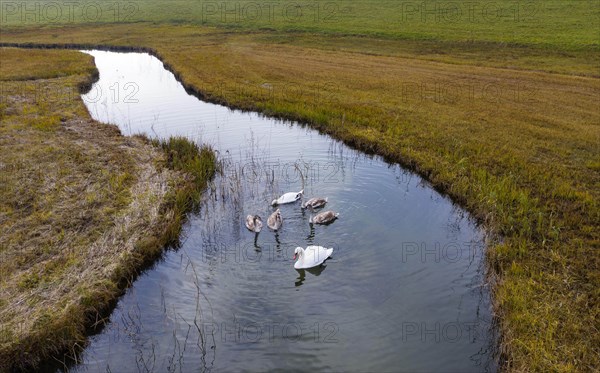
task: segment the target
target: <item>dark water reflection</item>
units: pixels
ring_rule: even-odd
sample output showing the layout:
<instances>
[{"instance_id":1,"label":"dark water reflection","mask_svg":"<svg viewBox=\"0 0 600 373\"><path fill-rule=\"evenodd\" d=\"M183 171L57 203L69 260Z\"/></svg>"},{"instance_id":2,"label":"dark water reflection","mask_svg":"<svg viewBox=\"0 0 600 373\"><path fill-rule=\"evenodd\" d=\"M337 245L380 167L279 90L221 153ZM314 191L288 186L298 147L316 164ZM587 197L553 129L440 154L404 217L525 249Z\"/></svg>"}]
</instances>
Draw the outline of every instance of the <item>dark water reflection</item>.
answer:
<instances>
[{"instance_id":1,"label":"dark water reflection","mask_svg":"<svg viewBox=\"0 0 600 373\"><path fill-rule=\"evenodd\" d=\"M158 60L146 54L122 54L93 51L101 77L95 88L84 98L91 113L98 120L117 124L126 135L141 132L160 137L180 135L215 146L224 168L206 192L201 211L186 225L182 248L168 251L158 264L141 276L120 300L106 328L92 339L75 371L262 371L266 370L405 371L495 371L490 303L482 266L484 234L463 211L428 186L422 179L376 157L366 156L312 130L295 125L206 103L188 94ZM300 203L280 206L284 219L283 229L275 235L266 228L267 216L274 211L269 202L283 192L301 190L303 182L307 197L318 196L329 197L327 208L340 212L340 218L330 226L309 226L310 213L300 209ZM294 247L314 244L334 248L333 257L317 270L298 271L293 268ZM244 221L246 214L260 214L265 225L258 237L245 229Z\"/></svg>"}]
</instances>

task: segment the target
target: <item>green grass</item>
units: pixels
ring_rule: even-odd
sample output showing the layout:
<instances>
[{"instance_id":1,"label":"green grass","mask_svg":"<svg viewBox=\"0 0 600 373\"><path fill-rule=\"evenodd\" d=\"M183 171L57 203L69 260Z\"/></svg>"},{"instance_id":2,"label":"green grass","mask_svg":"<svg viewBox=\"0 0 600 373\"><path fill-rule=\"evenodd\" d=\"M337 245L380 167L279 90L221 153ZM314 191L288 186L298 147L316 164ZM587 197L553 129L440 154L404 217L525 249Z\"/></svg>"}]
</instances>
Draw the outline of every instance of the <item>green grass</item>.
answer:
<instances>
[{"instance_id":1,"label":"green grass","mask_svg":"<svg viewBox=\"0 0 600 373\"><path fill-rule=\"evenodd\" d=\"M94 7L79 3L79 8L70 12L68 7L50 0L31 0L3 4L2 27L46 25L149 22L177 25L186 24L224 27L231 29L263 30L267 29L288 32L315 32L339 35L357 35L410 40L479 41L525 44L537 44L552 48L566 49L599 48L598 20L600 16L600 3L595 0L543 0L521 1L508 0L484 1L456 1L434 0L423 1L387 0L346 0L342 1L292 0L281 0L270 2L260 2L249 0L192 1L187 0L165 1L151 0L132 2L100 3ZM40 9L27 15L23 4L28 4L29 9Z\"/></svg>"},{"instance_id":2,"label":"green grass","mask_svg":"<svg viewBox=\"0 0 600 373\"><path fill-rule=\"evenodd\" d=\"M202 191L206 188L208 180L215 174L217 161L213 150L209 146L198 147L198 145L183 137L173 137L166 140L152 140L153 144L163 150L166 156L166 164L168 168L182 173L187 176L188 182L180 185L167 195L165 209L176 211L175 217L169 225L165 229L165 241L162 245L177 245L179 241L179 235L183 221L187 213L191 211L196 211L199 206Z\"/></svg>"},{"instance_id":3,"label":"green grass","mask_svg":"<svg viewBox=\"0 0 600 373\"><path fill-rule=\"evenodd\" d=\"M0 83L2 89L0 101L0 372L34 368L42 361L61 357L63 352L76 353L86 342L88 328L107 315L116 299L139 271L159 256L166 245L176 244L187 213L195 208L201 192L212 175L216 162L212 150L179 139L170 141L177 147L166 146L156 147L143 137L124 138L116 127L92 121L80 97L79 88L88 86L97 73L90 56L74 51L35 51L1 48ZM185 150L185 157L177 155L181 148Z\"/></svg>"}]
</instances>

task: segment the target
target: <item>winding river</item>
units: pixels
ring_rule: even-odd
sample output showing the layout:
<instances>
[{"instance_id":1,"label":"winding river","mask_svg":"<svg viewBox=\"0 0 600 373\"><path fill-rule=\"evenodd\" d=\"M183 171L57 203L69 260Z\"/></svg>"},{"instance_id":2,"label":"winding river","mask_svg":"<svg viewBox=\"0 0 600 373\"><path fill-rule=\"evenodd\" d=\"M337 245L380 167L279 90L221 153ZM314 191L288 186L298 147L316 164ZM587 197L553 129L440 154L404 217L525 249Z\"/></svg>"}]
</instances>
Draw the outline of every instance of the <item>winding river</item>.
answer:
<instances>
[{"instance_id":1,"label":"winding river","mask_svg":"<svg viewBox=\"0 0 600 373\"><path fill-rule=\"evenodd\" d=\"M83 98L94 119L118 125L124 134L145 133L152 137L185 136L199 143L210 143L218 153L223 168L206 191L200 211L189 219L180 248L170 248L159 262L140 276L120 299L105 328L92 337L74 371L88 372L125 371L212 371L216 372L277 370L367 372L496 371L494 352L496 344L483 262L485 234L464 211L429 186L427 182L397 165L349 148L342 143L299 124L274 119L205 102L189 94L160 60L148 54L86 51L94 56L101 78ZM340 212L340 219L329 226L309 227L310 212L302 212L299 203L281 206L285 227L277 236L265 228L256 239L244 226L245 215L257 213L265 220L274 209L268 204L281 193L303 189L307 197L322 196L330 198L327 208ZM334 248L333 257L319 270L295 271L292 258L294 247L315 244ZM272 89L268 83L256 89Z\"/></svg>"}]
</instances>

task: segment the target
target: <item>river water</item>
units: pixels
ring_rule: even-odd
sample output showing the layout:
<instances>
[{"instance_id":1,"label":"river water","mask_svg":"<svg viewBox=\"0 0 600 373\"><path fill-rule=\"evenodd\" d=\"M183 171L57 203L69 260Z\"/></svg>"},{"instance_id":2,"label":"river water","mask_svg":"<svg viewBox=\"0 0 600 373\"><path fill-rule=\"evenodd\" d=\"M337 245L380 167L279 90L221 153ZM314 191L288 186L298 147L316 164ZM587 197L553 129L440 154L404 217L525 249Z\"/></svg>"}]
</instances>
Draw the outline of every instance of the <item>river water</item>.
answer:
<instances>
[{"instance_id":1,"label":"river water","mask_svg":"<svg viewBox=\"0 0 600 373\"><path fill-rule=\"evenodd\" d=\"M493 353L496 343L483 262L485 234L464 212L418 176L380 158L366 155L304 126L201 101L187 92L160 60L148 54L87 51L94 56L101 78L83 98L94 119L118 125L125 135L140 133L161 138L177 135L214 146L223 168L205 193L202 206L185 227L181 247L168 249L161 260L141 275L119 301L105 328L95 335L72 370L84 372L152 371L215 372L280 370L366 372L496 371L497 367ZM302 211L299 203L280 206L285 224L277 235L264 228L257 238L243 226L246 214L259 214L265 221L274 210L269 203L283 192L298 191L304 187L306 197L321 196L330 198L326 208L340 213L340 218L329 226L309 226L310 212ZM334 248L334 254L323 267L309 271L295 271L292 259L294 248L312 244ZM269 83L256 88L274 90Z\"/></svg>"}]
</instances>

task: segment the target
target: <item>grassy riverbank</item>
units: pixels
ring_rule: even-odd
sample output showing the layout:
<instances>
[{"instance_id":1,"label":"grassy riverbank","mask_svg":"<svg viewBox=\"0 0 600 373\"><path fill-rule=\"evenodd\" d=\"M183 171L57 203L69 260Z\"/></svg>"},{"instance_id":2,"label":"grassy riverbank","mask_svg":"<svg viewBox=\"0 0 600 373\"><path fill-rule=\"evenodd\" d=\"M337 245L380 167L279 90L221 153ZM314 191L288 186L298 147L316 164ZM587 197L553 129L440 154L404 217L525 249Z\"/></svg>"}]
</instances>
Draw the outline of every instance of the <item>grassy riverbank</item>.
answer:
<instances>
[{"instance_id":1,"label":"grassy riverbank","mask_svg":"<svg viewBox=\"0 0 600 373\"><path fill-rule=\"evenodd\" d=\"M189 88L208 100L306 122L365 151L381 154L423 174L437 189L445 191L503 239L487 251L493 281L494 300L502 334L501 346L507 369L515 371L592 371L600 369L600 254L600 125L600 63L598 23L600 1L532 1L539 9L534 19L490 22L429 22L416 17L407 23L390 22L398 16L392 2L383 1L374 7L364 0L344 1L357 12L335 24L303 22L222 22L217 15L195 24L193 2L177 2L180 6L166 10L156 1L145 3L137 18L153 22L129 24L114 20L109 24L74 22L61 26L5 22L0 42L103 45L153 48ZM516 2L500 1L493 4L510 6ZM147 12L153 5L163 12Z\"/></svg>"},{"instance_id":2,"label":"grassy riverbank","mask_svg":"<svg viewBox=\"0 0 600 373\"><path fill-rule=\"evenodd\" d=\"M75 51L49 51L2 48L0 71L0 273L0 371L34 366L43 360L58 356L65 351L75 351L85 344L88 328L100 324L118 296L137 271L158 257L165 245L176 242L186 213L194 206L199 194L214 171L215 159L211 151L178 139L154 146L143 137L123 137L116 127L91 120L79 94L97 74L92 57Z\"/></svg>"}]
</instances>

